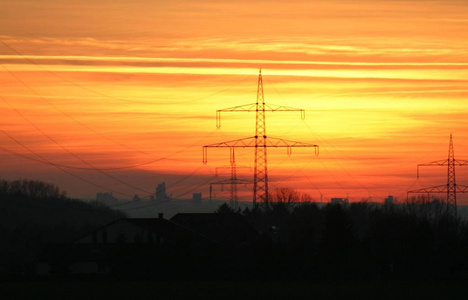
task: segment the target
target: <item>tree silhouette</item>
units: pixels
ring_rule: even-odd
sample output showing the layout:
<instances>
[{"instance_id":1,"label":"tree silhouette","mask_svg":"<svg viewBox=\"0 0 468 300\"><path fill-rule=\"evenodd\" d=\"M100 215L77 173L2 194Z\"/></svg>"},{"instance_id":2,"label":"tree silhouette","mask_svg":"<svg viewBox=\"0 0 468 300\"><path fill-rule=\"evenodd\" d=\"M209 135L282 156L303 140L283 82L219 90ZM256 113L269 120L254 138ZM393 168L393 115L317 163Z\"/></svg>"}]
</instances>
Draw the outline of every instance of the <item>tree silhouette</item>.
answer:
<instances>
[{"instance_id":1,"label":"tree silhouette","mask_svg":"<svg viewBox=\"0 0 468 300\"><path fill-rule=\"evenodd\" d=\"M342 204L328 204L325 208L325 224L323 233L321 254L327 264L327 268L326 272L328 276L335 277L339 277L348 275L349 269L348 270L350 260L356 255L356 251L357 240L354 234L351 222L348 214Z\"/></svg>"},{"instance_id":2,"label":"tree silhouette","mask_svg":"<svg viewBox=\"0 0 468 300\"><path fill-rule=\"evenodd\" d=\"M239 211L236 211L233 207L226 203L222 203L214 212L215 213L239 213Z\"/></svg>"}]
</instances>

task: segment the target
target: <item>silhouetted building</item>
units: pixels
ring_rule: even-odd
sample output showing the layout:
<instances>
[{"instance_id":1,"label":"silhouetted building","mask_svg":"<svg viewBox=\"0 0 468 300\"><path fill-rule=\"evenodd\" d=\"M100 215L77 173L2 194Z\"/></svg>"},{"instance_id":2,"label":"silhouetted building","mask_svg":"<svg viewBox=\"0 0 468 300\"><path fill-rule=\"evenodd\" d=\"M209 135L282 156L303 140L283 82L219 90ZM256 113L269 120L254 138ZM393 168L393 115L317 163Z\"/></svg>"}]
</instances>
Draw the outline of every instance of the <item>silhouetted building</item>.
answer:
<instances>
[{"instance_id":1,"label":"silhouetted building","mask_svg":"<svg viewBox=\"0 0 468 300\"><path fill-rule=\"evenodd\" d=\"M213 260L216 271L219 275L224 274L230 276L234 274L237 276L245 276L248 272L251 257L250 255L261 239L260 235L242 215L234 213L180 213L171 218L172 221L196 232L216 242L213 253L214 253Z\"/></svg>"},{"instance_id":2,"label":"silhouetted building","mask_svg":"<svg viewBox=\"0 0 468 300\"><path fill-rule=\"evenodd\" d=\"M347 203L349 202L348 198L331 198L331 203L334 204L342 204Z\"/></svg>"},{"instance_id":3,"label":"silhouetted building","mask_svg":"<svg viewBox=\"0 0 468 300\"><path fill-rule=\"evenodd\" d=\"M69 244L56 245L47 250L37 265L37 275L64 274L104 274L109 273L132 277L144 275L155 276L174 274L191 268L193 262L203 261L212 255L209 249L213 249L214 241L189 229L164 218L161 213L158 218L123 218L101 227Z\"/></svg>"},{"instance_id":4,"label":"silhouetted building","mask_svg":"<svg viewBox=\"0 0 468 300\"><path fill-rule=\"evenodd\" d=\"M118 200L116 197L114 197L112 192L98 192L96 195L96 201L103 204L108 205L113 205L117 204Z\"/></svg>"},{"instance_id":5,"label":"silhouetted building","mask_svg":"<svg viewBox=\"0 0 468 300\"><path fill-rule=\"evenodd\" d=\"M238 244L244 242L250 243L255 241L259 235L258 233L242 215L234 213L178 213L170 220L203 235L217 242L221 243Z\"/></svg>"},{"instance_id":6,"label":"silhouetted building","mask_svg":"<svg viewBox=\"0 0 468 300\"><path fill-rule=\"evenodd\" d=\"M161 213L158 218L123 218L96 229L71 243L49 246L44 252L36 265L37 275L108 275L131 278L149 277L160 278L201 278L205 277L218 278L222 276L240 276L248 271L252 252L258 244L261 238L258 232L252 227L242 215L234 213L179 213L170 220L164 219Z\"/></svg>"},{"instance_id":7,"label":"silhouetted building","mask_svg":"<svg viewBox=\"0 0 468 300\"><path fill-rule=\"evenodd\" d=\"M388 195L388 197L384 199L384 203L387 204L392 204L396 201L396 197L395 197L392 195Z\"/></svg>"},{"instance_id":8,"label":"silhouetted building","mask_svg":"<svg viewBox=\"0 0 468 300\"><path fill-rule=\"evenodd\" d=\"M192 200L193 198L193 202L201 202L202 200L202 193L193 193L192 197L193 196Z\"/></svg>"},{"instance_id":9,"label":"silhouetted building","mask_svg":"<svg viewBox=\"0 0 468 300\"><path fill-rule=\"evenodd\" d=\"M170 199L166 193L166 187L165 182L161 182L163 183L158 184L156 190L156 194L155 200L158 201L166 201Z\"/></svg>"}]
</instances>

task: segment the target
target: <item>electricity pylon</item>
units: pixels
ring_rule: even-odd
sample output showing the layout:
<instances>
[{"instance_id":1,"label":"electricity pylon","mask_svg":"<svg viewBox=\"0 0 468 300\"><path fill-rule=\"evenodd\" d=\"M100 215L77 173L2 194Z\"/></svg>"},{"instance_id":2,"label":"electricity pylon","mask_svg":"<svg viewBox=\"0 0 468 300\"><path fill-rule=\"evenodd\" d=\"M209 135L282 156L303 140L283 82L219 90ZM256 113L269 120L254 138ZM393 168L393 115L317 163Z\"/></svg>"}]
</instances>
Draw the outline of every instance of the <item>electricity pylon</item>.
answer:
<instances>
[{"instance_id":1,"label":"electricity pylon","mask_svg":"<svg viewBox=\"0 0 468 300\"><path fill-rule=\"evenodd\" d=\"M262 75L260 68L258 80L257 97L256 103L243 105L219 110L216 113L216 124L219 129L221 126L221 112L256 112L256 123L255 136L246 138L229 141L203 146L203 163L207 164L207 149L212 148L225 147L234 148L238 147L243 148L251 147L255 149L254 173L253 202L254 206L258 202L269 203L268 184L267 153L267 148L271 147L278 148L287 148L288 155L291 155L292 147L314 147L316 156L318 153L318 145L310 144L271 137L267 137L266 132L266 112L289 111L297 111L301 113L301 118L305 119L305 111L301 109L283 106L273 105L266 105L264 97Z\"/></svg>"},{"instance_id":2,"label":"electricity pylon","mask_svg":"<svg viewBox=\"0 0 468 300\"><path fill-rule=\"evenodd\" d=\"M452 134L450 134L449 150L447 159L445 159L417 165L417 178L419 178L419 166L447 166L447 181L446 185L442 185L424 188L416 190L408 191L407 195L411 193L425 193L429 194L434 193L446 193L447 209L447 215L452 218L457 218L457 210L456 193L468 193L468 186L460 185L456 185L455 170L455 166L464 166L468 164L468 160L461 160L455 159L454 152Z\"/></svg>"},{"instance_id":3,"label":"electricity pylon","mask_svg":"<svg viewBox=\"0 0 468 300\"><path fill-rule=\"evenodd\" d=\"M237 177L237 166L235 161L235 157L234 148L230 148L230 166L231 174L230 179L227 179L211 183L210 184L210 202L212 199L212 185L219 185L223 186L226 185L230 185L230 203L231 207L237 210L238 206L238 196L237 185L242 184L252 184L252 182L247 180L239 179Z\"/></svg>"}]
</instances>

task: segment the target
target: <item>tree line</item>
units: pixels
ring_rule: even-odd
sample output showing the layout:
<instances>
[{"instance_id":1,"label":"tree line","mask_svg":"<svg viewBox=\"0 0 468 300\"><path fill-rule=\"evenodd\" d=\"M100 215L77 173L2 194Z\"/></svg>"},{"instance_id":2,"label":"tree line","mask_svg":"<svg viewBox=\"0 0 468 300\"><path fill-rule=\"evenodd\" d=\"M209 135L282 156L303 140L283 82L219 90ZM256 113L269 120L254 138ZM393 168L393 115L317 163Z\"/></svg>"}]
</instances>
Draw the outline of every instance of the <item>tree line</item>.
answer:
<instances>
[{"instance_id":1,"label":"tree line","mask_svg":"<svg viewBox=\"0 0 468 300\"><path fill-rule=\"evenodd\" d=\"M236 213L244 215L255 228L274 241L261 243L255 246L249 261L250 275L262 278L354 278L385 278L438 279L443 278L456 279L468 279L468 224L460 219L453 219L447 216L445 202L440 199L422 196L398 203L373 203L366 201L351 203L321 205L308 201L301 201L301 195L294 191L286 189L276 190L268 203L237 211L225 204L218 208L217 213Z\"/></svg>"},{"instance_id":2,"label":"tree line","mask_svg":"<svg viewBox=\"0 0 468 300\"><path fill-rule=\"evenodd\" d=\"M35 180L20 179L12 181L0 180L0 237L0 276L24 275L32 272L34 261L45 246L50 243L66 243L91 230L125 216L122 212L116 211L97 203L90 203L68 197L66 192L62 191L55 185Z\"/></svg>"}]
</instances>

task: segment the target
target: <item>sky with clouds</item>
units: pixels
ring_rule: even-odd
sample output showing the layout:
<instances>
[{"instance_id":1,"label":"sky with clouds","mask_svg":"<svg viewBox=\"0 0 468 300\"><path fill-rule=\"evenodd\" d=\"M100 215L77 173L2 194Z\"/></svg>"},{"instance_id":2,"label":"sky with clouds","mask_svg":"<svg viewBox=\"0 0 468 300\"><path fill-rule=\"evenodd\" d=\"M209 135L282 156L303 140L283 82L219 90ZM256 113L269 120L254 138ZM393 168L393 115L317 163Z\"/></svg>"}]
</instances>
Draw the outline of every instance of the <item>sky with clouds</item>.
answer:
<instances>
[{"instance_id":1,"label":"sky with clouds","mask_svg":"<svg viewBox=\"0 0 468 300\"><path fill-rule=\"evenodd\" d=\"M0 124L0 163L3 179L30 178L56 183L75 197L93 197L97 191L114 191L119 198L151 194L157 183L165 181L173 197L189 198L192 192L200 191L207 195L210 182L226 178L227 174L216 175L216 168L229 164L229 150L210 148L208 164L202 164L202 146L254 135L255 113L229 113L222 116L222 128L216 129L215 110L255 102L258 71L262 67L266 103L305 108L306 120L295 112L266 114L268 135L320 145L320 154L315 157L313 150L295 149L290 157L282 149L268 149L270 188L290 187L309 194L316 199L349 196L353 201L369 197L378 201L391 194L405 199L407 190L445 183L445 168L425 168L419 181L415 176L417 164L447 157L449 135L453 132L456 157L462 159L468 146L467 124L468 66L468 8L463 1L195 1L54 1L0 1L0 109L2 117ZM236 149L238 165L253 166L253 150ZM468 170L457 168L458 184L468 182ZM252 168L239 170L239 178L252 179ZM242 200L251 200L250 188L243 188ZM228 198L227 192L218 191L218 196Z\"/></svg>"}]
</instances>

